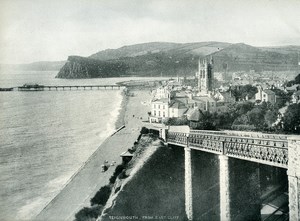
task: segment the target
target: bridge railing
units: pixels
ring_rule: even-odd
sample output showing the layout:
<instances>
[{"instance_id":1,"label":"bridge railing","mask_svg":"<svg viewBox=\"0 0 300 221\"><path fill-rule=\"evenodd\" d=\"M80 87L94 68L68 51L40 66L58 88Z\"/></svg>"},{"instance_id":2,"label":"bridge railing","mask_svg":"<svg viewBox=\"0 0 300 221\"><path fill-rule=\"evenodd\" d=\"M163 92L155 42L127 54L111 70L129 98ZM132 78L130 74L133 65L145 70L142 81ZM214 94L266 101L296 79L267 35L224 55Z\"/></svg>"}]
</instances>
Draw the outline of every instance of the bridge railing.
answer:
<instances>
[{"instance_id":1,"label":"bridge railing","mask_svg":"<svg viewBox=\"0 0 300 221\"><path fill-rule=\"evenodd\" d=\"M185 145L187 144L187 140L188 134L179 132L168 132L167 137L167 141L168 143L172 143L181 145Z\"/></svg>"},{"instance_id":2,"label":"bridge railing","mask_svg":"<svg viewBox=\"0 0 300 221\"><path fill-rule=\"evenodd\" d=\"M228 134L222 131L201 131L191 130L190 133L172 132L167 132L167 143L182 145L189 145L191 148L213 153L218 154L223 154L235 158L256 162L280 167L287 168L288 162L288 144L287 137L283 135L273 136L260 134L260 137L256 136L251 137L240 134Z\"/></svg>"}]
</instances>

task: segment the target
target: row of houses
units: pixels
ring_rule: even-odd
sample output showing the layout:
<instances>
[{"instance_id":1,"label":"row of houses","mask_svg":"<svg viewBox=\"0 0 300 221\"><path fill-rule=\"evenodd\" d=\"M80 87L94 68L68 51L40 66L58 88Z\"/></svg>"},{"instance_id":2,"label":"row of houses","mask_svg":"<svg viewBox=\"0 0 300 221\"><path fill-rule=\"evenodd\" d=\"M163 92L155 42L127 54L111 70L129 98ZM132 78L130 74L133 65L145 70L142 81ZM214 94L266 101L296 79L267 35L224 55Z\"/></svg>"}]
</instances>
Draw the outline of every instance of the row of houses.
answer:
<instances>
[{"instance_id":1,"label":"row of houses","mask_svg":"<svg viewBox=\"0 0 300 221\"><path fill-rule=\"evenodd\" d=\"M235 101L229 92L217 92L208 96L200 95L194 92L189 90L183 91L170 91L165 88L159 88L154 91L154 95L151 104L151 113L149 119L151 123L156 122L162 122L163 119L168 118L177 118L181 117L185 115L188 116L196 109L203 111L218 112L226 110L226 105ZM164 91L166 93L161 93Z\"/></svg>"}]
</instances>

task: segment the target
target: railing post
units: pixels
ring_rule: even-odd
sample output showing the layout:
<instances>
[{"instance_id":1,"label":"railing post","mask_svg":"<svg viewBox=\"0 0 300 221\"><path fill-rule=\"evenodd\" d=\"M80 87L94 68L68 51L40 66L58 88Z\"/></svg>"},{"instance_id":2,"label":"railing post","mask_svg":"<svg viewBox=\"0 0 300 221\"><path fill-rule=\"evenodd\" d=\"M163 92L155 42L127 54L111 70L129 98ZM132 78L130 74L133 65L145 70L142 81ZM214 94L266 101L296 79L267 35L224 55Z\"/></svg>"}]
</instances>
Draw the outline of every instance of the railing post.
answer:
<instances>
[{"instance_id":1,"label":"railing post","mask_svg":"<svg viewBox=\"0 0 300 221\"><path fill-rule=\"evenodd\" d=\"M230 191L229 186L230 188L229 179L229 171L228 156L223 155L219 155L219 179L220 203L220 220L223 221L230 221Z\"/></svg>"},{"instance_id":2,"label":"railing post","mask_svg":"<svg viewBox=\"0 0 300 221\"><path fill-rule=\"evenodd\" d=\"M287 171L289 187L288 193L289 191L289 220L300 220L300 136L295 136L293 137L288 137L288 169Z\"/></svg>"},{"instance_id":3,"label":"railing post","mask_svg":"<svg viewBox=\"0 0 300 221\"><path fill-rule=\"evenodd\" d=\"M188 134L186 137L187 141L186 142L186 147L184 148L185 152L185 209L188 220L193 220L193 212L192 193L192 169L191 154L191 150L189 146L188 139Z\"/></svg>"}]
</instances>

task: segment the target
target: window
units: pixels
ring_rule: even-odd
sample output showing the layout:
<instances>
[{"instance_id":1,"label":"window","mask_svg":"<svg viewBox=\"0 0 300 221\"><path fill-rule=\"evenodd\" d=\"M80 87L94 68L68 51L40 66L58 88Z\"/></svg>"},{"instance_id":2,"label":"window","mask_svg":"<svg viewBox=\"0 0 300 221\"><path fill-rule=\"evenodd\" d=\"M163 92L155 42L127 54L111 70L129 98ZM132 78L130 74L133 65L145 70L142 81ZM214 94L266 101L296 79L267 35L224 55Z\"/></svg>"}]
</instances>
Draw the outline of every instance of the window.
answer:
<instances>
[{"instance_id":1,"label":"window","mask_svg":"<svg viewBox=\"0 0 300 221\"><path fill-rule=\"evenodd\" d=\"M160 105L158 105L158 109L160 109Z\"/></svg>"},{"instance_id":2,"label":"window","mask_svg":"<svg viewBox=\"0 0 300 221\"><path fill-rule=\"evenodd\" d=\"M165 117L165 112L163 112L163 117Z\"/></svg>"},{"instance_id":3,"label":"window","mask_svg":"<svg viewBox=\"0 0 300 221\"><path fill-rule=\"evenodd\" d=\"M165 109L165 105L163 105L163 109Z\"/></svg>"},{"instance_id":4,"label":"window","mask_svg":"<svg viewBox=\"0 0 300 221\"><path fill-rule=\"evenodd\" d=\"M154 108L155 110L156 106L154 103Z\"/></svg>"},{"instance_id":5,"label":"window","mask_svg":"<svg viewBox=\"0 0 300 221\"><path fill-rule=\"evenodd\" d=\"M158 111L158 116L160 116L160 111Z\"/></svg>"},{"instance_id":6,"label":"window","mask_svg":"<svg viewBox=\"0 0 300 221\"><path fill-rule=\"evenodd\" d=\"M154 116L156 116L156 111L154 109Z\"/></svg>"}]
</instances>

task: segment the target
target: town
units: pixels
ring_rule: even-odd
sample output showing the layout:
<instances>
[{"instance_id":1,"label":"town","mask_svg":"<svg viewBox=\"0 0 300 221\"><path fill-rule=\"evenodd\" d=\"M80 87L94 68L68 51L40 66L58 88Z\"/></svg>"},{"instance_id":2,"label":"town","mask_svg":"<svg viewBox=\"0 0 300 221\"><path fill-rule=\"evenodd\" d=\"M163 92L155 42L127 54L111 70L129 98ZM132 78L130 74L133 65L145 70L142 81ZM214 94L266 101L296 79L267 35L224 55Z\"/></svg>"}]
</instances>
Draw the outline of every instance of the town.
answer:
<instances>
[{"instance_id":1,"label":"town","mask_svg":"<svg viewBox=\"0 0 300 221\"><path fill-rule=\"evenodd\" d=\"M160 86L152 90L151 110L148 114L150 123L154 124L177 125L188 125L194 129L203 129L207 130L226 129L274 132L300 133L300 74L293 80L288 81L285 73L274 73L270 71L265 73L255 73L255 71L233 73L230 77L228 73L214 73L214 63L213 56L209 58L199 59L197 71L193 77L179 77L161 82Z\"/></svg>"}]
</instances>

